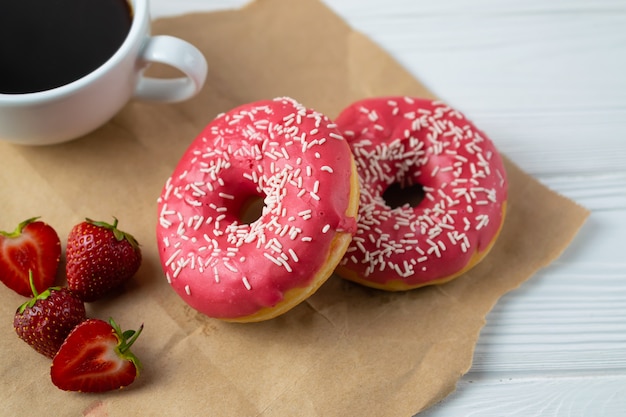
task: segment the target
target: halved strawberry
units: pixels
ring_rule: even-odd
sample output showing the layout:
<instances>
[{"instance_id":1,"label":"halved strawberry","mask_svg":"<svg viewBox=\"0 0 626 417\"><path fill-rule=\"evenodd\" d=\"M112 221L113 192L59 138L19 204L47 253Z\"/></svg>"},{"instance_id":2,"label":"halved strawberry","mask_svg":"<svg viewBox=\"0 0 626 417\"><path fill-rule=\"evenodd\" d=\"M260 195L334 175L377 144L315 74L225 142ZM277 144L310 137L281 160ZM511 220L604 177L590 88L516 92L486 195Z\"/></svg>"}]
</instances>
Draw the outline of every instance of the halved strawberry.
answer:
<instances>
[{"instance_id":1,"label":"halved strawberry","mask_svg":"<svg viewBox=\"0 0 626 417\"><path fill-rule=\"evenodd\" d=\"M137 339L143 329L143 325L136 331L132 330L123 332L111 318L109 323L98 319L88 319L80 324L70 333L54 358L51 367L51 378L54 385L63 390L86 392L102 392L122 388L131 384L137 378L141 366L139 360L129 349Z\"/></svg>"},{"instance_id":2,"label":"halved strawberry","mask_svg":"<svg viewBox=\"0 0 626 417\"><path fill-rule=\"evenodd\" d=\"M39 294L34 286L33 274L30 272L30 282L32 286L33 298L20 306L15 313L13 325L18 337L26 342L38 352L52 359L64 341L73 328L87 318L84 303L66 288L52 287Z\"/></svg>"},{"instance_id":3,"label":"halved strawberry","mask_svg":"<svg viewBox=\"0 0 626 417\"><path fill-rule=\"evenodd\" d=\"M34 217L20 223L13 232L0 231L0 280L7 286L23 296L29 297L33 295L29 281L29 271L33 271L35 279L34 285L38 292L42 292L54 284L61 254L61 244L57 233L52 227Z\"/></svg>"},{"instance_id":4,"label":"halved strawberry","mask_svg":"<svg viewBox=\"0 0 626 417\"><path fill-rule=\"evenodd\" d=\"M68 237L66 253L66 271L68 287L84 301L88 302L97 300L114 288L119 286L130 278L136 273L140 266L142 258L139 245L133 236L117 228L118 221L115 217L113 224L87 219L73 227Z\"/></svg>"}]
</instances>

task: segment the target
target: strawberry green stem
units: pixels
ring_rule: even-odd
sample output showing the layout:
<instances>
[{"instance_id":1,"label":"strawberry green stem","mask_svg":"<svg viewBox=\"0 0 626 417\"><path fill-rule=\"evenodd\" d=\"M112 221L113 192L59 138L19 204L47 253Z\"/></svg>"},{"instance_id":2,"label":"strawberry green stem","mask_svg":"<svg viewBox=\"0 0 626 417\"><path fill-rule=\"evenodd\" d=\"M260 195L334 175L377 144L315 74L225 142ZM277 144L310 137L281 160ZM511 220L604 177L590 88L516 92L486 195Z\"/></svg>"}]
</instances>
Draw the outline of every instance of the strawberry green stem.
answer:
<instances>
[{"instance_id":1,"label":"strawberry green stem","mask_svg":"<svg viewBox=\"0 0 626 417\"><path fill-rule=\"evenodd\" d=\"M135 365L138 371L141 369L141 364L139 360L130 350L131 347L137 339L141 333L143 329L144 325L142 323L137 331L131 330L123 332L117 323L110 317L109 322L115 332L119 341L119 342L116 348L117 352L123 357L127 359L132 361Z\"/></svg>"},{"instance_id":2,"label":"strawberry green stem","mask_svg":"<svg viewBox=\"0 0 626 417\"><path fill-rule=\"evenodd\" d=\"M40 294L38 293L34 283L33 273L31 269L29 269L29 281L31 289L33 296L30 300L22 304L18 309L19 314L22 314L26 308L31 308L35 305L38 300L44 300L48 298L51 294L51 290L60 290L60 287L51 287L47 289Z\"/></svg>"},{"instance_id":3,"label":"strawberry green stem","mask_svg":"<svg viewBox=\"0 0 626 417\"><path fill-rule=\"evenodd\" d=\"M137 339L141 333L143 329L144 325L142 323L137 331L129 331L124 333L125 337L125 343L123 345L122 353L127 352ZM126 339L127 336L128 339Z\"/></svg>"},{"instance_id":4,"label":"strawberry green stem","mask_svg":"<svg viewBox=\"0 0 626 417\"><path fill-rule=\"evenodd\" d=\"M39 294L34 283L33 273L32 269L29 269L29 282L30 286L33 296L33 298L37 298Z\"/></svg>"}]
</instances>

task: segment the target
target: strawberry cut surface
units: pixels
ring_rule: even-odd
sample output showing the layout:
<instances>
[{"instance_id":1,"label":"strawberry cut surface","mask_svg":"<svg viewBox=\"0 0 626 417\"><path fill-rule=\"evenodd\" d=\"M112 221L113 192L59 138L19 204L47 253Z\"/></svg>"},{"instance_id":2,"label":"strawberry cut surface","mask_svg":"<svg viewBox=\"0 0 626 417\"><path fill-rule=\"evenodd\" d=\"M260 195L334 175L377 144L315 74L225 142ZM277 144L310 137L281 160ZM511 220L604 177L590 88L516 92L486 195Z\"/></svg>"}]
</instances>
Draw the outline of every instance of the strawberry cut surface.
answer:
<instances>
[{"instance_id":1,"label":"strawberry cut surface","mask_svg":"<svg viewBox=\"0 0 626 417\"><path fill-rule=\"evenodd\" d=\"M141 332L141 327L137 332L131 331L123 333L111 324L99 319L88 319L76 327L69 335L54 358L51 368L51 380L58 388L69 391L92 392L103 392L121 388L130 385L136 378L139 372L140 366L138 359L130 352L129 348Z\"/></svg>"},{"instance_id":2,"label":"strawberry cut surface","mask_svg":"<svg viewBox=\"0 0 626 417\"><path fill-rule=\"evenodd\" d=\"M50 225L35 218L31 218L19 224L13 232L0 231L0 279L5 285L21 295L28 297L33 296L29 282L29 271L33 271L34 285L38 292L42 292L54 284L61 254L61 244L57 233Z\"/></svg>"}]
</instances>

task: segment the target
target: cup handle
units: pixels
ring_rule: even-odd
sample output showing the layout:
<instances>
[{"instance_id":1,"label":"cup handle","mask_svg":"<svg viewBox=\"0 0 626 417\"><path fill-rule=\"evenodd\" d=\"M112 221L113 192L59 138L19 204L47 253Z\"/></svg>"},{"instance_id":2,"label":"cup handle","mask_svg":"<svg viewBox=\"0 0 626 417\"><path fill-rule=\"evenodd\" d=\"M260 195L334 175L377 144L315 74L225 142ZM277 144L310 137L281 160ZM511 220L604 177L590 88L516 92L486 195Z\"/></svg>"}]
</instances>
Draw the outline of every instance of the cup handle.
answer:
<instances>
[{"instance_id":1,"label":"cup handle","mask_svg":"<svg viewBox=\"0 0 626 417\"><path fill-rule=\"evenodd\" d=\"M185 41L175 37L164 35L148 37L139 56L140 67L144 67L151 63L160 63L169 65L181 71L186 77L167 79L161 79L140 75L134 93L135 98L147 101L173 102L182 101L192 97L200 91L205 82L208 68L205 57L196 47Z\"/></svg>"}]
</instances>

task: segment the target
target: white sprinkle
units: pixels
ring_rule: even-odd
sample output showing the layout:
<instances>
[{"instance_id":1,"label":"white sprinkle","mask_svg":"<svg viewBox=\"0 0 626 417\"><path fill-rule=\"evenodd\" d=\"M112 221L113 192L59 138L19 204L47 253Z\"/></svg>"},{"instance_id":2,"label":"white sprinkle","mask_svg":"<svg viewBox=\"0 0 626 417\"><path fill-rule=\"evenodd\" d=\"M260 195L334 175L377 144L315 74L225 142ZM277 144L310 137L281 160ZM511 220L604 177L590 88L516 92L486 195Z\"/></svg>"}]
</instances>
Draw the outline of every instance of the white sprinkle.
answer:
<instances>
[{"instance_id":1,"label":"white sprinkle","mask_svg":"<svg viewBox=\"0 0 626 417\"><path fill-rule=\"evenodd\" d=\"M217 195L219 195L219 197L232 200L235 198L233 195L221 192Z\"/></svg>"},{"instance_id":2,"label":"white sprinkle","mask_svg":"<svg viewBox=\"0 0 626 417\"><path fill-rule=\"evenodd\" d=\"M290 266L287 261L283 258L282 257L277 259L280 264L290 273L294 271L292 269Z\"/></svg>"},{"instance_id":3,"label":"white sprinkle","mask_svg":"<svg viewBox=\"0 0 626 417\"><path fill-rule=\"evenodd\" d=\"M251 290L252 288L247 278L245 277L242 278L243 283L247 290Z\"/></svg>"},{"instance_id":4,"label":"white sprinkle","mask_svg":"<svg viewBox=\"0 0 626 417\"><path fill-rule=\"evenodd\" d=\"M479 230L488 225L489 219L490 218L486 215L479 215L475 217L478 222L478 223L476 226L476 230Z\"/></svg>"},{"instance_id":5,"label":"white sprinkle","mask_svg":"<svg viewBox=\"0 0 626 417\"><path fill-rule=\"evenodd\" d=\"M198 186L197 184L191 183L190 186L194 191L194 195L197 196L206 196L207 193Z\"/></svg>"},{"instance_id":6,"label":"white sprinkle","mask_svg":"<svg viewBox=\"0 0 626 417\"><path fill-rule=\"evenodd\" d=\"M238 271L235 267L231 265L227 262L224 262L224 266L232 272L235 273L239 272Z\"/></svg>"},{"instance_id":7,"label":"white sprinkle","mask_svg":"<svg viewBox=\"0 0 626 417\"><path fill-rule=\"evenodd\" d=\"M321 167L321 170L324 171L331 173L333 173L333 169L329 166L325 165Z\"/></svg>"},{"instance_id":8,"label":"white sprinkle","mask_svg":"<svg viewBox=\"0 0 626 417\"><path fill-rule=\"evenodd\" d=\"M293 249L291 248L289 248L288 251L290 255L294 262L299 262L299 259L297 255Z\"/></svg>"},{"instance_id":9,"label":"white sprinkle","mask_svg":"<svg viewBox=\"0 0 626 417\"><path fill-rule=\"evenodd\" d=\"M274 263L279 266L282 266L282 264L275 258L266 252L263 253L265 257Z\"/></svg>"},{"instance_id":10,"label":"white sprinkle","mask_svg":"<svg viewBox=\"0 0 626 417\"><path fill-rule=\"evenodd\" d=\"M177 258L182 251L182 249L179 249L175 251L166 262L165 265L167 267Z\"/></svg>"},{"instance_id":11,"label":"white sprinkle","mask_svg":"<svg viewBox=\"0 0 626 417\"><path fill-rule=\"evenodd\" d=\"M188 199L188 198L184 200L190 205L195 207L199 207L203 205L202 204L200 201L196 200Z\"/></svg>"},{"instance_id":12,"label":"white sprinkle","mask_svg":"<svg viewBox=\"0 0 626 417\"><path fill-rule=\"evenodd\" d=\"M331 226L328 224L326 224L322 229L322 233L326 233L330 230Z\"/></svg>"},{"instance_id":13,"label":"white sprinkle","mask_svg":"<svg viewBox=\"0 0 626 417\"><path fill-rule=\"evenodd\" d=\"M186 284L185 289L186 294L190 296L191 294L190 286L188 284L187 286Z\"/></svg>"},{"instance_id":14,"label":"white sprinkle","mask_svg":"<svg viewBox=\"0 0 626 417\"><path fill-rule=\"evenodd\" d=\"M193 228L194 228L194 230L198 231L204 221L204 217L202 216L198 216L197 221Z\"/></svg>"},{"instance_id":15,"label":"white sprinkle","mask_svg":"<svg viewBox=\"0 0 626 417\"><path fill-rule=\"evenodd\" d=\"M176 279L182 270L183 268L183 265L178 265L172 276L172 278Z\"/></svg>"}]
</instances>

